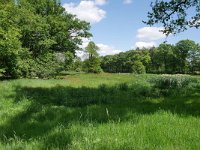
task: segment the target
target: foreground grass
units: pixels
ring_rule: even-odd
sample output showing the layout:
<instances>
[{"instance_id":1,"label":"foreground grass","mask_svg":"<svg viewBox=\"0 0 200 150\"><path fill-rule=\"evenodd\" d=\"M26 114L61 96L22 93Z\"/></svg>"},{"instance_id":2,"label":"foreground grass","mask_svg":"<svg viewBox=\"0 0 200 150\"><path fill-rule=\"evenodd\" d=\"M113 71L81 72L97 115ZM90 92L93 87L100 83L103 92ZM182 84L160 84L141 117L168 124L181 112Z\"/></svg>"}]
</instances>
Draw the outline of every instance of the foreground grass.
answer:
<instances>
[{"instance_id":1,"label":"foreground grass","mask_svg":"<svg viewBox=\"0 0 200 150\"><path fill-rule=\"evenodd\" d=\"M0 149L66 149L83 150L87 149L91 150L96 149L112 149L116 150L127 149L187 149L192 149L197 150L200 146L200 94L198 88L185 93L181 93L169 96L152 95L148 85L145 80L151 78L153 75L147 75L109 74L94 75L90 74L82 74L80 75L69 75L59 80L31 80L25 79L0 82ZM134 85L130 86L132 82Z\"/></svg>"}]
</instances>

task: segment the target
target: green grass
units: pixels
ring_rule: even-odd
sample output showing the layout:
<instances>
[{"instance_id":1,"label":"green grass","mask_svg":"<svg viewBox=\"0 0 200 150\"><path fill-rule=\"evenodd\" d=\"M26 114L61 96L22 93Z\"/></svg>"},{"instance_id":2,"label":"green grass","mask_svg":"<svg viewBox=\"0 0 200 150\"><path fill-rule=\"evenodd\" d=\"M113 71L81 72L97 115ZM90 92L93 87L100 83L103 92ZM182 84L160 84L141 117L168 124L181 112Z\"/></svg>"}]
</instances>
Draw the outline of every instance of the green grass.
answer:
<instances>
[{"instance_id":1,"label":"green grass","mask_svg":"<svg viewBox=\"0 0 200 150\"><path fill-rule=\"evenodd\" d=\"M168 91L156 87L153 79L159 79L160 75L142 75L120 74L101 74L97 75L89 74L72 74L63 76L63 79L41 80L37 79L33 80L25 79L5 81L0 81L0 149L7 150L20 149L50 149L95 150L129 150L136 149L182 150L200 150L200 77L189 77L196 80L185 88L178 90L172 88Z\"/></svg>"}]
</instances>

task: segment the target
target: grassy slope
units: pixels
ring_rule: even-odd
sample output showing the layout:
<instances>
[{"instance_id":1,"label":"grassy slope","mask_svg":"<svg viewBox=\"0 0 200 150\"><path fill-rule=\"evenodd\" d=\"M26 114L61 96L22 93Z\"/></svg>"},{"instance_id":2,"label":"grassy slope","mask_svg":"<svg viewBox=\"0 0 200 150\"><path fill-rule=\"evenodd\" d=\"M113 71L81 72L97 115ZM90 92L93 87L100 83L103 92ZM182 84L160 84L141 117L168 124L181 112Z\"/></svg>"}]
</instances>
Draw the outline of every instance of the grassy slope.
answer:
<instances>
[{"instance_id":1,"label":"grassy slope","mask_svg":"<svg viewBox=\"0 0 200 150\"><path fill-rule=\"evenodd\" d=\"M194 93L189 96L180 96L166 98L162 97L159 98L137 97L130 91L126 89L116 90L115 85L126 82L128 83L137 82L142 79L150 76L140 76L111 74L93 75L81 74L83 75L71 75L67 76L62 80L28 80L24 79L18 80L0 82L0 149L72 149L76 150L81 149L113 149L117 150L126 149L184 149L192 149L197 150L200 146L200 93ZM105 88L98 88L100 84L105 84L112 88L108 91L101 92Z\"/></svg>"}]
</instances>

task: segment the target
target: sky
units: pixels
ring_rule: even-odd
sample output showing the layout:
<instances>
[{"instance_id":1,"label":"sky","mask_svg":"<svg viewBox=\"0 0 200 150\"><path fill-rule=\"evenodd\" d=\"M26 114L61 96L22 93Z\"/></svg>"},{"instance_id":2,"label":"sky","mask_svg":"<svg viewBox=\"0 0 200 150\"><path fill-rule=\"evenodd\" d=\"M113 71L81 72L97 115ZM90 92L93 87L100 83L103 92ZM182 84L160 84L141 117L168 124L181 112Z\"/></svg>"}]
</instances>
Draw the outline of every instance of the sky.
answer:
<instances>
[{"instance_id":1,"label":"sky","mask_svg":"<svg viewBox=\"0 0 200 150\"><path fill-rule=\"evenodd\" d=\"M189 39L194 41L200 43L200 30L196 29L190 29L182 33L176 35L170 36L166 38L160 31L162 28L161 24L151 27L148 26L141 21L147 20L147 12L151 10L150 4L152 0L62 0L62 5L67 12L74 14L80 19L91 23L91 28L90 32L94 35L91 39L83 39L83 48L87 45L90 40L94 41L100 49L99 53L104 56L106 55L110 55L129 50L139 47L139 48L157 46L161 43L167 40L167 43L174 44L180 40Z\"/></svg>"}]
</instances>

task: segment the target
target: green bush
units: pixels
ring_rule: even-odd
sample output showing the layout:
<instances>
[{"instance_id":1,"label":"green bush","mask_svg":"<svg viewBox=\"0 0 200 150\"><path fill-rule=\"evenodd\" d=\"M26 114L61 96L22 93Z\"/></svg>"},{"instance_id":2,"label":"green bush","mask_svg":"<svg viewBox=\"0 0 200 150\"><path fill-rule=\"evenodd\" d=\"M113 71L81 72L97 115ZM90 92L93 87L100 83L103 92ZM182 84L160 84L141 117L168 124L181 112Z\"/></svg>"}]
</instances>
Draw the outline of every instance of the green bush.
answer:
<instances>
[{"instance_id":1,"label":"green bush","mask_svg":"<svg viewBox=\"0 0 200 150\"><path fill-rule=\"evenodd\" d=\"M5 74L5 69L0 69L0 77L4 76L3 75L4 72Z\"/></svg>"},{"instance_id":2,"label":"green bush","mask_svg":"<svg viewBox=\"0 0 200 150\"><path fill-rule=\"evenodd\" d=\"M49 54L45 54L37 58L35 59L37 60L30 60L30 65L28 77L31 78L51 78L58 74L62 69L62 65L56 58L56 56L52 53L47 53Z\"/></svg>"},{"instance_id":3,"label":"green bush","mask_svg":"<svg viewBox=\"0 0 200 150\"><path fill-rule=\"evenodd\" d=\"M176 94L185 91L190 87L189 85L197 81L196 80L196 79L188 75L162 75L160 76L154 77L150 79L150 83L152 84L155 91L158 90L160 90L160 93L164 95L171 94Z\"/></svg>"},{"instance_id":4,"label":"green bush","mask_svg":"<svg viewBox=\"0 0 200 150\"><path fill-rule=\"evenodd\" d=\"M141 96L150 97L154 95L154 93L152 93L152 85L151 87L150 83L141 81L142 82L137 82L132 84L131 86L131 90L134 96L140 97Z\"/></svg>"},{"instance_id":5,"label":"green bush","mask_svg":"<svg viewBox=\"0 0 200 150\"><path fill-rule=\"evenodd\" d=\"M135 61L133 64L132 69L131 67L131 72L134 73L138 74L142 74L146 73L145 67L142 62L138 61Z\"/></svg>"},{"instance_id":6,"label":"green bush","mask_svg":"<svg viewBox=\"0 0 200 150\"><path fill-rule=\"evenodd\" d=\"M12 28L7 31L0 28L0 64L0 68L4 68L4 74L6 77L17 78L21 76L21 72L22 73L20 68L24 68L19 66L21 65L21 61L22 62L24 57L27 58L28 56L27 49L21 47L20 37L21 37L20 33L17 29L13 28Z\"/></svg>"},{"instance_id":7,"label":"green bush","mask_svg":"<svg viewBox=\"0 0 200 150\"><path fill-rule=\"evenodd\" d=\"M175 89L179 88L178 89L188 86L190 82L192 82L194 79L188 75L162 75L160 76L155 78L150 82L154 83L155 87L159 88L160 89Z\"/></svg>"},{"instance_id":8,"label":"green bush","mask_svg":"<svg viewBox=\"0 0 200 150\"><path fill-rule=\"evenodd\" d=\"M93 58L88 59L84 61L83 67L83 71L87 72L88 73L101 73L102 71L101 67L100 66L100 59L98 58L93 57Z\"/></svg>"}]
</instances>

